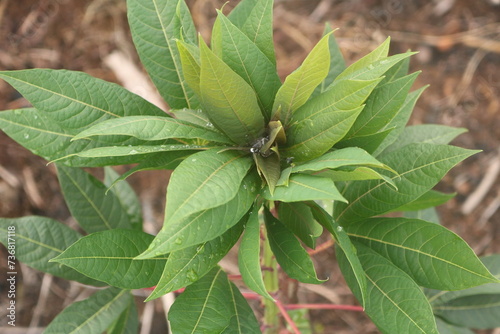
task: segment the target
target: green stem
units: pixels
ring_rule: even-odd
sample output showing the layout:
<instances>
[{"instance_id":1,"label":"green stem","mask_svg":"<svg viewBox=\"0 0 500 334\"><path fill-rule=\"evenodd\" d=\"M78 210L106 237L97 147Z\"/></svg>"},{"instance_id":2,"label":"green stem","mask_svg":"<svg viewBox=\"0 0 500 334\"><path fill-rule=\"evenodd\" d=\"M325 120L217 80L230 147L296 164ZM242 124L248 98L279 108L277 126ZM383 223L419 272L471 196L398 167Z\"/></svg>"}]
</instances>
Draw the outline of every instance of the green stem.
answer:
<instances>
[{"instance_id":1,"label":"green stem","mask_svg":"<svg viewBox=\"0 0 500 334\"><path fill-rule=\"evenodd\" d=\"M270 247L265 229L263 229L264 241L262 263L264 269L263 272L263 278L266 289L272 296L276 295L279 289L279 285L277 265L274 255ZM264 334L278 334L280 326L279 317L279 310L276 304L266 298L261 298L264 306Z\"/></svg>"}]
</instances>

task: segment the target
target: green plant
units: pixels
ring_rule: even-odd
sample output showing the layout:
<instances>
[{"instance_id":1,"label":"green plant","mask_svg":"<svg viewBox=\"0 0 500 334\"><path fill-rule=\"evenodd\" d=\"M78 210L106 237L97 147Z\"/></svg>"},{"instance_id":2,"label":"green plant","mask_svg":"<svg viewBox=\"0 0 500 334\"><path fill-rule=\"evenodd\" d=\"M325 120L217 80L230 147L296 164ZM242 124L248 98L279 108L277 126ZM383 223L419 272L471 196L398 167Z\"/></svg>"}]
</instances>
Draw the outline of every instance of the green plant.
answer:
<instances>
[{"instance_id":1,"label":"green plant","mask_svg":"<svg viewBox=\"0 0 500 334\"><path fill-rule=\"evenodd\" d=\"M34 107L0 112L0 128L27 149L57 164L61 187L70 211L86 235L81 234L56 221L42 216L0 220L1 242L8 246L7 232L14 229L17 237L17 258L36 269L85 284L110 287L66 308L48 327L45 333L89 333L134 331L139 321L129 289L156 287L147 300L184 288L168 315L174 333L260 333L260 325L246 300L217 264L240 239L239 266L244 283L263 298L265 313L263 320L265 333L276 333L281 327L279 313L287 315L276 295L279 288L277 263L288 276L304 283L321 284L305 246L312 249L325 229L334 239L337 258L345 278L363 308L383 333L438 333L433 310L421 287L439 290L458 290L499 283L462 239L440 225L419 218L379 216L392 211L416 211L442 204L452 196L431 190L453 166L476 152L447 144L464 130L434 125L405 127L413 108L424 88L409 92L419 72L407 75L410 52L388 57L389 39L369 54L347 68L329 27L301 66L281 83L276 71L272 32L272 0L243 0L227 17L219 11L209 47L197 35L186 4L181 0L142 1L128 0L128 17L139 56L156 87L172 109L167 114L141 98L118 86L78 72L42 69L0 72L0 77L15 87ZM142 232L141 210L136 197L124 179L133 173L150 169L174 169L167 191L165 218L162 230L155 237ZM120 177L108 166L103 183L78 167L99 167L133 163L138 165Z\"/></svg>"}]
</instances>

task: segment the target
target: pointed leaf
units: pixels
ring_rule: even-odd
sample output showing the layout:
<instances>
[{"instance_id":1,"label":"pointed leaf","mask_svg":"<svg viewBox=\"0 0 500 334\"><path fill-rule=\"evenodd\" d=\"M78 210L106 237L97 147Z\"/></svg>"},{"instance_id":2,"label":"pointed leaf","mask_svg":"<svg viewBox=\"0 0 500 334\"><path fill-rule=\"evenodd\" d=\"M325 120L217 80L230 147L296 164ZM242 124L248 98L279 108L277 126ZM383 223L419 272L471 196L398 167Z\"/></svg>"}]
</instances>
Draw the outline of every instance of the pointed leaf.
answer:
<instances>
[{"instance_id":1,"label":"pointed leaf","mask_svg":"<svg viewBox=\"0 0 500 334\"><path fill-rule=\"evenodd\" d=\"M344 139L335 145L336 148L358 147L365 150L370 154L374 154L374 153L385 139L394 129L388 129L372 134L356 136L348 139Z\"/></svg>"},{"instance_id":2,"label":"pointed leaf","mask_svg":"<svg viewBox=\"0 0 500 334\"><path fill-rule=\"evenodd\" d=\"M479 260L468 245L458 236L444 227L436 224L414 219L398 218L372 218L345 226L349 235L352 239L369 247L388 259L411 277L418 284L425 287L443 290L456 290L468 288L482 284L498 281L493 277Z\"/></svg>"},{"instance_id":3,"label":"pointed leaf","mask_svg":"<svg viewBox=\"0 0 500 334\"><path fill-rule=\"evenodd\" d=\"M414 211L426 209L431 207L435 207L443 204L455 197L456 193L448 194L432 190L430 190L418 198L416 200L395 209L392 211Z\"/></svg>"},{"instance_id":4,"label":"pointed leaf","mask_svg":"<svg viewBox=\"0 0 500 334\"><path fill-rule=\"evenodd\" d=\"M382 214L415 200L431 189L453 166L469 156L477 152L447 145L421 144L410 144L399 150L385 156L379 160L394 169L399 175L392 178L397 187L397 191L388 184L388 182L379 180L356 182L348 185L343 194L350 204L335 202L334 217L342 224L348 224L369 217Z\"/></svg>"},{"instance_id":5,"label":"pointed leaf","mask_svg":"<svg viewBox=\"0 0 500 334\"><path fill-rule=\"evenodd\" d=\"M321 39L308 55L300 67L288 76L283 84L276 94L276 98L272 107L273 119L277 118L276 114L278 110L281 110L279 117L282 124L286 127L292 118L292 114L299 108L306 103L318 85L325 79L328 74L330 65L329 39L330 33Z\"/></svg>"},{"instance_id":6,"label":"pointed leaf","mask_svg":"<svg viewBox=\"0 0 500 334\"><path fill-rule=\"evenodd\" d=\"M264 119L262 115L253 89L237 74L211 51L202 40L200 40L201 62L200 85L201 97L202 105L209 116L213 124L230 138L237 144L243 144L250 143L261 135L264 128Z\"/></svg>"},{"instance_id":7,"label":"pointed leaf","mask_svg":"<svg viewBox=\"0 0 500 334\"><path fill-rule=\"evenodd\" d=\"M228 16L232 23L240 29L267 57L274 65L276 63L273 36L273 0L243 0L234 8Z\"/></svg>"},{"instance_id":8,"label":"pointed leaf","mask_svg":"<svg viewBox=\"0 0 500 334\"><path fill-rule=\"evenodd\" d=\"M408 218L414 219L418 219L433 223L440 224L440 221L439 216L435 208L433 207L431 208L415 211L409 211L403 212L403 217Z\"/></svg>"},{"instance_id":9,"label":"pointed leaf","mask_svg":"<svg viewBox=\"0 0 500 334\"><path fill-rule=\"evenodd\" d=\"M171 110L171 111L176 119L194 124L199 126L204 127L211 131L217 131L210 122L208 116L203 110L199 109L195 110L189 109L181 109L179 110Z\"/></svg>"},{"instance_id":10,"label":"pointed leaf","mask_svg":"<svg viewBox=\"0 0 500 334\"><path fill-rule=\"evenodd\" d=\"M327 170L317 174L321 176L329 178L335 182L341 181L348 182L346 181L367 180L384 180L395 189L398 190L393 180L389 176L383 175L369 167L342 167L335 170Z\"/></svg>"},{"instance_id":11,"label":"pointed leaf","mask_svg":"<svg viewBox=\"0 0 500 334\"><path fill-rule=\"evenodd\" d=\"M310 208L306 204L299 202L291 204L284 202L278 206L278 214L282 223L288 228L305 244L310 248L314 249L316 245L316 239L322 234L323 230L322 226L317 223L314 219Z\"/></svg>"},{"instance_id":12,"label":"pointed leaf","mask_svg":"<svg viewBox=\"0 0 500 334\"><path fill-rule=\"evenodd\" d=\"M195 282L206 274L225 256L238 240L244 228L246 219L242 219L239 223L231 228L220 236L212 240L203 243L170 253L162 274L154 290L147 299L147 301L157 298L165 294L187 286Z\"/></svg>"},{"instance_id":13,"label":"pointed leaf","mask_svg":"<svg viewBox=\"0 0 500 334\"><path fill-rule=\"evenodd\" d=\"M136 159L132 162L141 162L147 158L143 155L156 156L160 152L169 152L182 151L184 155L188 150L199 151L211 149L218 146L205 146L185 144L184 145L174 144L162 144L164 145L120 146L100 147L80 152L74 155L81 157L93 158L108 157L130 157ZM218 150L222 149L224 146L219 146Z\"/></svg>"},{"instance_id":14,"label":"pointed leaf","mask_svg":"<svg viewBox=\"0 0 500 334\"><path fill-rule=\"evenodd\" d=\"M407 275L391 263L391 262L365 246L357 244L358 256L365 271L367 280L367 293L366 298L365 311L382 333L434 334L438 334L432 310L425 296L418 285ZM341 268L346 265L345 261L339 261ZM348 285L352 281L347 279Z\"/></svg>"},{"instance_id":15,"label":"pointed leaf","mask_svg":"<svg viewBox=\"0 0 500 334\"><path fill-rule=\"evenodd\" d=\"M107 288L109 289L99 291L95 293L87 299L77 302L65 308L47 327L44 331L44 334L54 334L65 333L69 334L84 333L102 333L112 324L129 305L133 297L128 291L115 288Z\"/></svg>"},{"instance_id":16,"label":"pointed leaf","mask_svg":"<svg viewBox=\"0 0 500 334\"><path fill-rule=\"evenodd\" d=\"M133 299L131 299L129 305L115 321L107 330L107 334L136 334L139 329L139 319L138 315L137 308Z\"/></svg>"},{"instance_id":17,"label":"pointed leaf","mask_svg":"<svg viewBox=\"0 0 500 334\"><path fill-rule=\"evenodd\" d=\"M232 143L229 139L218 132L210 131L206 128L202 128L183 121L168 117L140 116L130 116L116 119L112 119L97 124L81 132L72 139L75 140L96 136L104 136L119 135L132 136L141 140L152 141L174 138L201 139L223 143Z\"/></svg>"},{"instance_id":18,"label":"pointed leaf","mask_svg":"<svg viewBox=\"0 0 500 334\"><path fill-rule=\"evenodd\" d=\"M255 160L258 172L263 176L266 181L268 187L271 194L273 194L276 185L279 179L281 174L280 161L279 155L273 152L270 156L264 158L260 153L254 153L253 156L254 160Z\"/></svg>"},{"instance_id":19,"label":"pointed leaf","mask_svg":"<svg viewBox=\"0 0 500 334\"><path fill-rule=\"evenodd\" d=\"M180 221L165 223L162 229L158 234L155 240L147 251L138 258L148 258L173 251L182 249L211 240L222 234L237 223L250 208L256 197L258 184L258 176L251 172L242 182L235 197L225 204L217 207L200 211L191 215ZM213 197L213 194L207 196ZM203 229L203 233L199 233Z\"/></svg>"},{"instance_id":20,"label":"pointed leaf","mask_svg":"<svg viewBox=\"0 0 500 334\"><path fill-rule=\"evenodd\" d=\"M211 44L214 51L230 68L244 79L252 88L255 92L261 109L264 114L266 119L270 119L270 113L276 93L281 85L281 82L276 70L275 64L268 59L264 53L241 31L227 18L219 10L217 19L214 25L214 30L218 28L220 43L221 45L216 49L214 43Z\"/></svg>"},{"instance_id":21,"label":"pointed leaf","mask_svg":"<svg viewBox=\"0 0 500 334\"><path fill-rule=\"evenodd\" d=\"M215 267L207 274L195 283L187 287L185 291L177 298L170 310L168 317L172 327L172 331L179 334L190 333L222 333L226 331L230 333L259 333L259 326L256 319L248 305L237 289L230 283L225 273L219 267ZM240 329L242 325L246 330ZM246 304L246 306L241 306L241 304Z\"/></svg>"},{"instance_id":22,"label":"pointed leaf","mask_svg":"<svg viewBox=\"0 0 500 334\"><path fill-rule=\"evenodd\" d=\"M260 233L260 229L259 214L260 206L256 205L252 210L247 223L245 229L238 252L238 266L243 280L247 287L264 297L270 300L274 300L267 291L264 284L260 262L260 242L261 238Z\"/></svg>"},{"instance_id":23,"label":"pointed leaf","mask_svg":"<svg viewBox=\"0 0 500 334\"><path fill-rule=\"evenodd\" d=\"M105 171L104 181L104 185L108 187L108 191L111 190L119 200L129 216L131 225L134 230L142 231L142 212L141 203L134 190L127 182L121 182L117 183L115 187L110 188L114 182L120 178L120 175L111 168L106 166Z\"/></svg>"},{"instance_id":24,"label":"pointed leaf","mask_svg":"<svg viewBox=\"0 0 500 334\"><path fill-rule=\"evenodd\" d=\"M410 62L410 58L406 58L399 62L384 73L384 78L381 83L381 85L394 81L408 74Z\"/></svg>"},{"instance_id":25,"label":"pointed leaf","mask_svg":"<svg viewBox=\"0 0 500 334\"><path fill-rule=\"evenodd\" d=\"M94 177L79 168L71 168L58 165L58 176L62 191L70 212L80 225L87 233L91 233L108 229L123 228L128 229L132 227L130 218L127 214L126 208L113 192L106 194L108 188Z\"/></svg>"},{"instance_id":26,"label":"pointed leaf","mask_svg":"<svg viewBox=\"0 0 500 334\"><path fill-rule=\"evenodd\" d=\"M140 231L117 229L93 233L80 239L51 261L61 263L97 280L105 282L112 286L128 289L138 289L154 286L160 278L164 266L167 261L167 257L163 256L145 260L134 260L134 258L146 249L155 237Z\"/></svg>"},{"instance_id":27,"label":"pointed leaf","mask_svg":"<svg viewBox=\"0 0 500 334\"><path fill-rule=\"evenodd\" d=\"M270 212L266 210L264 213L268 238L271 249L275 256L277 261L290 278L292 278L304 283L319 284L323 283L326 280L319 280L317 277L312 260L306 251L301 245L292 232L279 221L272 216Z\"/></svg>"},{"instance_id":28,"label":"pointed leaf","mask_svg":"<svg viewBox=\"0 0 500 334\"><path fill-rule=\"evenodd\" d=\"M442 320L438 317L436 317L436 321L439 334L474 334L474 332L469 329L452 325Z\"/></svg>"},{"instance_id":29,"label":"pointed leaf","mask_svg":"<svg viewBox=\"0 0 500 334\"><path fill-rule=\"evenodd\" d=\"M176 45L175 39L185 40L195 44L197 37L195 28L187 6L183 0L127 0L128 20L131 30L134 43L143 64L156 87L169 106L176 109L187 107L193 109L199 107L198 102L193 92L184 80L180 58Z\"/></svg>"},{"instance_id":30,"label":"pointed leaf","mask_svg":"<svg viewBox=\"0 0 500 334\"><path fill-rule=\"evenodd\" d=\"M176 41L181 63L184 77L185 81L189 87L193 90L196 95L201 96L200 85L201 62L200 59L199 49L191 45L180 40Z\"/></svg>"},{"instance_id":31,"label":"pointed leaf","mask_svg":"<svg viewBox=\"0 0 500 334\"><path fill-rule=\"evenodd\" d=\"M15 235L16 249L15 258L28 266L46 273L69 280L73 280L85 284L97 286L102 286L106 284L93 280L88 277L83 275L71 268L54 263L49 262L49 260L59 255L67 248L81 237L79 233L75 231L63 224L49 218L34 216L27 216L20 218L0 218L0 242L6 247L8 247L10 236L12 239L12 229L14 229Z\"/></svg>"},{"instance_id":32,"label":"pointed leaf","mask_svg":"<svg viewBox=\"0 0 500 334\"><path fill-rule=\"evenodd\" d=\"M298 202L308 200L326 200L345 201L344 197L339 192L332 181L330 179L312 175L301 174L291 175L288 186L282 186L276 187L273 196L267 188L262 191L262 196L267 200L287 202Z\"/></svg>"}]
</instances>

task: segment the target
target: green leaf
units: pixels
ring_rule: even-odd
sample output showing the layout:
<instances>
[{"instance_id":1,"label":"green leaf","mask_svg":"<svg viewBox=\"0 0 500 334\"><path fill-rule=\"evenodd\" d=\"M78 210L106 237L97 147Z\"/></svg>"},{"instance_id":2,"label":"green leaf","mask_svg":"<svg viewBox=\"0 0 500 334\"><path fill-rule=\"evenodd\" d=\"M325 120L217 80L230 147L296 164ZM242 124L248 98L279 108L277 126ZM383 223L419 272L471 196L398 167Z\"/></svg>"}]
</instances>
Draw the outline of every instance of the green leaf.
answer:
<instances>
[{"instance_id":1,"label":"green leaf","mask_svg":"<svg viewBox=\"0 0 500 334\"><path fill-rule=\"evenodd\" d=\"M137 308L132 297L129 305L115 321L107 330L107 334L136 334L139 329L139 319L138 315Z\"/></svg>"},{"instance_id":2,"label":"green leaf","mask_svg":"<svg viewBox=\"0 0 500 334\"><path fill-rule=\"evenodd\" d=\"M140 201L135 192L133 188L126 182L120 182L116 184L116 187L111 188L115 181L117 181L120 177L120 175L110 167L107 167L103 170L105 171L104 180L104 185L108 187L108 191L111 190L115 194L122 204L122 207L126 208L126 211L130 219L131 226L135 230L142 231L142 209Z\"/></svg>"},{"instance_id":3,"label":"green leaf","mask_svg":"<svg viewBox=\"0 0 500 334\"><path fill-rule=\"evenodd\" d=\"M184 42L178 39L176 42L181 62L183 73L184 79L189 87L199 96L201 95L200 87L200 83L201 63L200 58L199 49L190 44Z\"/></svg>"},{"instance_id":4,"label":"green leaf","mask_svg":"<svg viewBox=\"0 0 500 334\"><path fill-rule=\"evenodd\" d=\"M335 148L358 147L367 151L368 153L373 154L385 139L394 129L387 129L383 131L372 134L362 135L346 139L344 139L335 145Z\"/></svg>"},{"instance_id":5,"label":"green leaf","mask_svg":"<svg viewBox=\"0 0 500 334\"><path fill-rule=\"evenodd\" d=\"M313 96L319 95L325 91L330 84L334 81L336 77L346 69L346 63L339 46L333 34L328 33L333 32L330 23L326 22L323 36L329 34L329 38L330 66L329 71L327 76L319 86L314 90Z\"/></svg>"},{"instance_id":6,"label":"green leaf","mask_svg":"<svg viewBox=\"0 0 500 334\"><path fill-rule=\"evenodd\" d=\"M276 94L276 98L272 110L272 119L280 119L282 124L286 127L292 118L292 114L299 108L306 103L311 96L317 86L325 79L329 72L330 65L329 39L330 33L321 39L308 55L300 67L288 76L283 84ZM278 110L280 110L280 115L277 115Z\"/></svg>"},{"instance_id":7,"label":"green leaf","mask_svg":"<svg viewBox=\"0 0 500 334\"><path fill-rule=\"evenodd\" d=\"M291 204L290 203L282 202L278 208L278 216L280 217L280 221L288 228L305 244L310 248L314 249L316 245L316 239L322 234L323 230L322 226L317 223L314 219L310 207L303 203L299 202Z\"/></svg>"},{"instance_id":8,"label":"green leaf","mask_svg":"<svg viewBox=\"0 0 500 334\"><path fill-rule=\"evenodd\" d=\"M260 205L254 205L245 228L238 252L238 266L243 280L247 287L264 297L270 300L274 300L268 293L264 284L260 262L260 239L261 241L259 215Z\"/></svg>"},{"instance_id":9,"label":"green leaf","mask_svg":"<svg viewBox=\"0 0 500 334\"><path fill-rule=\"evenodd\" d=\"M332 151L319 157L298 165L289 168L291 169L291 173L295 173L309 171L321 171L327 169L335 169L347 166L362 166L385 169L389 171L393 171L395 173L390 167L382 163L362 149L355 147L346 148Z\"/></svg>"},{"instance_id":10,"label":"green leaf","mask_svg":"<svg viewBox=\"0 0 500 334\"><path fill-rule=\"evenodd\" d=\"M108 119L126 116L141 115L158 116L168 117L163 111L145 100L122 87L93 77L85 73L65 70L37 69L15 71L6 71L0 72L0 77L8 82L17 90L37 109L46 113L46 115L69 133L75 134L94 124Z\"/></svg>"},{"instance_id":11,"label":"green leaf","mask_svg":"<svg viewBox=\"0 0 500 334\"><path fill-rule=\"evenodd\" d=\"M270 113L276 93L281 85L281 82L276 70L275 64L265 56L255 43L227 19L219 10L218 15L214 25L213 39L217 31L219 34L217 40L220 40L220 46L212 42L212 48L215 54L221 58L229 67L246 81L252 88L255 92L261 109L264 114L266 119L270 119Z\"/></svg>"},{"instance_id":12,"label":"green leaf","mask_svg":"<svg viewBox=\"0 0 500 334\"><path fill-rule=\"evenodd\" d=\"M168 315L173 332L178 334L199 333L260 333L259 325L252 311L243 297L236 287L230 282L221 268L216 267L195 283L187 287L185 291L178 297L172 306Z\"/></svg>"},{"instance_id":13,"label":"green leaf","mask_svg":"<svg viewBox=\"0 0 500 334\"><path fill-rule=\"evenodd\" d=\"M95 293L87 299L77 302L65 308L44 330L44 334L56 334L65 333L69 334L86 333L102 333L113 323L130 304L133 297L128 291L115 288L107 288L109 289L99 291Z\"/></svg>"},{"instance_id":14,"label":"green leaf","mask_svg":"<svg viewBox=\"0 0 500 334\"><path fill-rule=\"evenodd\" d=\"M372 180L384 180L395 189L398 190L393 180L389 176L383 175L369 167L341 167L340 169L323 171L317 175L329 178L335 182L342 181L346 182L347 181Z\"/></svg>"},{"instance_id":15,"label":"green leaf","mask_svg":"<svg viewBox=\"0 0 500 334\"><path fill-rule=\"evenodd\" d=\"M176 119L200 126L212 131L217 131L210 122L208 116L203 110L199 109L195 110L189 109L180 109L178 110L171 110L171 111Z\"/></svg>"},{"instance_id":16,"label":"green leaf","mask_svg":"<svg viewBox=\"0 0 500 334\"><path fill-rule=\"evenodd\" d=\"M318 284L325 282L325 280L319 280L317 277L312 260L306 251L301 245L292 232L279 221L271 215L269 211L265 209L264 214L268 238L271 249L275 256L277 261L290 278L296 279L301 282L305 283Z\"/></svg>"},{"instance_id":17,"label":"green leaf","mask_svg":"<svg viewBox=\"0 0 500 334\"><path fill-rule=\"evenodd\" d=\"M104 136L119 135L132 136L139 139L147 141L154 141L173 138L202 139L215 142L232 144L230 140L220 133L196 126L186 122L167 117L141 116L130 116L117 119L113 119L99 123L83 131L74 137L73 140L97 136Z\"/></svg>"},{"instance_id":18,"label":"green leaf","mask_svg":"<svg viewBox=\"0 0 500 334\"><path fill-rule=\"evenodd\" d=\"M157 283L167 260L166 256L143 260L133 260L137 255L144 251L153 240L154 236L141 232L133 230L114 229L111 230L93 233L80 239L51 261L60 263L72 268L91 278L108 283L109 285L126 289L137 289L151 287Z\"/></svg>"},{"instance_id":19,"label":"green leaf","mask_svg":"<svg viewBox=\"0 0 500 334\"><path fill-rule=\"evenodd\" d=\"M291 126L287 131L287 147L285 147L285 153L290 157L294 157L296 161L310 160L319 156L325 153L335 144L343 138L348 131L363 108L362 104L381 79L367 81L358 81L348 80L335 89L330 90L310 100L294 113Z\"/></svg>"},{"instance_id":20,"label":"green leaf","mask_svg":"<svg viewBox=\"0 0 500 334\"><path fill-rule=\"evenodd\" d=\"M220 236L212 240L203 243L170 253L162 274L154 290L146 300L149 301L170 292L192 284L209 272L225 256L238 240L244 228L246 219L242 219L239 223Z\"/></svg>"},{"instance_id":21,"label":"green leaf","mask_svg":"<svg viewBox=\"0 0 500 334\"><path fill-rule=\"evenodd\" d=\"M245 144L250 143L261 135L264 128L264 118L261 113L255 93L250 85L212 52L200 38L201 64L200 83L201 99L204 110L209 116L213 124L237 144Z\"/></svg>"},{"instance_id":22,"label":"green leaf","mask_svg":"<svg viewBox=\"0 0 500 334\"><path fill-rule=\"evenodd\" d=\"M234 25L238 27L267 57L274 65L276 63L273 36L273 0L242 0L231 12L228 17Z\"/></svg>"},{"instance_id":23,"label":"green leaf","mask_svg":"<svg viewBox=\"0 0 500 334\"><path fill-rule=\"evenodd\" d=\"M264 157L258 153L254 153L253 157L257 167L257 171L263 176L266 181L268 187L271 194L273 194L276 185L279 179L281 174L280 161L278 154L272 152L270 156Z\"/></svg>"},{"instance_id":24,"label":"green leaf","mask_svg":"<svg viewBox=\"0 0 500 334\"><path fill-rule=\"evenodd\" d=\"M403 130L404 131L406 125L412 113L414 107L418 99L424 91L428 86L425 86L411 93L410 92L406 98L404 103L394 118L389 121L383 130L392 129L379 145L377 145L377 149L373 152L374 156L377 156L396 140Z\"/></svg>"},{"instance_id":25,"label":"green leaf","mask_svg":"<svg viewBox=\"0 0 500 334\"><path fill-rule=\"evenodd\" d=\"M432 208L422 209L424 210L413 211L409 211L403 212L403 217L408 218L414 219L418 219L433 223L440 224L440 221L439 216L435 208L433 206Z\"/></svg>"},{"instance_id":26,"label":"green leaf","mask_svg":"<svg viewBox=\"0 0 500 334\"><path fill-rule=\"evenodd\" d=\"M457 290L497 281L479 260L468 245L458 236L440 225L415 219L397 218L373 218L347 225L346 229L351 239L363 244L385 257L411 277L418 284L425 287L443 290Z\"/></svg>"},{"instance_id":27,"label":"green leaf","mask_svg":"<svg viewBox=\"0 0 500 334\"><path fill-rule=\"evenodd\" d=\"M54 263L50 263L49 260L59 255L68 247L79 239L81 235L65 225L49 218L36 216L28 216L20 218L0 218L0 241L7 249L10 255L14 255L21 262L28 266L46 273L69 280L73 280L85 284L96 286L103 286L104 283L96 281L85 276L70 268ZM15 254L11 254L9 246L12 242L8 237L15 238ZM14 228L15 235L11 235Z\"/></svg>"},{"instance_id":28,"label":"green leaf","mask_svg":"<svg viewBox=\"0 0 500 334\"><path fill-rule=\"evenodd\" d=\"M287 202L298 202L308 200L326 200L345 201L344 197L339 192L332 181L328 178L312 175L301 174L291 175L288 186L282 186L276 187L273 195L270 194L269 188L265 188L262 192L262 196L267 200Z\"/></svg>"},{"instance_id":29,"label":"green leaf","mask_svg":"<svg viewBox=\"0 0 500 334\"><path fill-rule=\"evenodd\" d=\"M358 256L365 271L367 280L367 289L365 311L382 333L438 334L432 310L425 296L418 285L407 275L395 266L391 262L365 246L359 244L355 244L358 251ZM345 268L345 261L340 261L338 265ZM352 290L350 279L346 279Z\"/></svg>"},{"instance_id":30,"label":"green leaf","mask_svg":"<svg viewBox=\"0 0 500 334\"><path fill-rule=\"evenodd\" d=\"M395 117L397 113L403 105L410 89L420 72L414 73L385 84L381 84L375 89L367 100L366 105L362 112L356 120L346 136L345 139L366 135L373 134L378 132L385 128L386 124Z\"/></svg>"},{"instance_id":31,"label":"green leaf","mask_svg":"<svg viewBox=\"0 0 500 334\"><path fill-rule=\"evenodd\" d=\"M409 70L410 60L410 58L406 58L399 62L384 73L384 78L381 83L381 85L392 82L408 74Z\"/></svg>"},{"instance_id":32,"label":"green leaf","mask_svg":"<svg viewBox=\"0 0 500 334\"><path fill-rule=\"evenodd\" d=\"M386 181L376 180L355 182L348 185L342 194L349 202L348 204L336 202L334 209L334 218L342 224L349 224L368 217L382 214L415 200L435 186L438 181L455 165L464 159L477 152L447 145L421 144L410 144L399 150L385 156L379 160L394 169L400 175L391 177L397 187L397 191Z\"/></svg>"},{"instance_id":33,"label":"green leaf","mask_svg":"<svg viewBox=\"0 0 500 334\"><path fill-rule=\"evenodd\" d=\"M107 188L104 184L91 175L78 168L71 168L58 165L58 176L62 191L70 212L80 225L87 233L91 233L108 229L123 228L127 229L132 228L130 218L127 214L127 209L117 196L113 193L106 194Z\"/></svg>"},{"instance_id":34,"label":"green leaf","mask_svg":"<svg viewBox=\"0 0 500 334\"><path fill-rule=\"evenodd\" d=\"M436 320L438 331L441 334L473 334L475 333L468 329L467 328L459 327L449 324L437 317L436 316Z\"/></svg>"},{"instance_id":35,"label":"green leaf","mask_svg":"<svg viewBox=\"0 0 500 334\"><path fill-rule=\"evenodd\" d=\"M367 284L365 274L359 259L357 255L357 251L346 232L322 207L315 202L307 202L311 209L314 217L318 222L332 234L336 242L336 255L339 262L343 261L344 265L341 268L345 278L349 280L349 286L355 290L355 294L362 305L365 305Z\"/></svg>"},{"instance_id":36,"label":"green leaf","mask_svg":"<svg viewBox=\"0 0 500 334\"><path fill-rule=\"evenodd\" d=\"M138 258L148 258L173 251L182 249L208 241L222 234L237 223L250 208L256 197L259 179L257 173L249 173L242 182L235 197L227 203L214 208L203 210L186 217L185 219L174 222L167 221L148 250ZM214 197L211 193L208 197ZM203 233L199 232L203 229Z\"/></svg>"},{"instance_id":37,"label":"green leaf","mask_svg":"<svg viewBox=\"0 0 500 334\"><path fill-rule=\"evenodd\" d=\"M431 207L435 207L443 204L454 197L455 197L456 193L450 194L446 194L438 191L430 190L415 200L407 204L397 208L391 211L414 211L426 209Z\"/></svg>"},{"instance_id":38,"label":"green leaf","mask_svg":"<svg viewBox=\"0 0 500 334\"><path fill-rule=\"evenodd\" d=\"M459 135L468 131L464 128L456 128L442 125L432 124L422 124L407 127L403 130L395 142L384 150L384 154L397 150L407 145L414 143L448 144Z\"/></svg>"},{"instance_id":39,"label":"green leaf","mask_svg":"<svg viewBox=\"0 0 500 334\"><path fill-rule=\"evenodd\" d=\"M128 20L131 30L134 43L143 64L161 95L171 108L177 109L186 107L194 109L199 106L197 99L190 87L188 87L184 79L179 52L176 46L175 39L180 39L195 44L197 37L195 28L187 6L184 1L178 0L127 0Z\"/></svg>"}]
</instances>

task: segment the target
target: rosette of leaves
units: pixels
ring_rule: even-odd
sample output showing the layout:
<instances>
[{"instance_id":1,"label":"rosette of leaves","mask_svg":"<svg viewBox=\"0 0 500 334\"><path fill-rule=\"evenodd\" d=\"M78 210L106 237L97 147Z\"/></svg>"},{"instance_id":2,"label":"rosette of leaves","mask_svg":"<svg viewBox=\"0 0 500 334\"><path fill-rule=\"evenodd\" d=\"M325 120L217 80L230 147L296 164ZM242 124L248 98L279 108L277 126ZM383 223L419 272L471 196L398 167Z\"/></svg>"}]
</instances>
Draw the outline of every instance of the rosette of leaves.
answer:
<instances>
[{"instance_id":1,"label":"rosette of leaves","mask_svg":"<svg viewBox=\"0 0 500 334\"><path fill-rule=\"evenodd\" d=\"M197 34L187 6L182 0L128 0L128 17L134 42L144 67L170 108L169 114L119 86L79 72L45 69L0 72L0 76L18 90L34 107L0 112L0 125L3 131L23 146L50 161L56 161L62 190L71 212L87 235L82 235L49 218L33 217L0 220L1 231L14 224L18 232L19 259L42 271L95 286L112 286L64 310L45 331L54 334L64 326L116 333L137 328L137 315L128 290L155 286L149 300L187 286L170 310L169 319L174 333L210 332L239 333L260 333L259 324L244 297L217 264L242 236L238 262L244 283L272 303L275 286L262 278L260 256L261 243L265 245L264 264L276 269L275 260L289 277L307 283L322 283L305 248L315 248L317 238L326 230L335 240L337 258L347 282L368 315L384 333L438 333L431 307L421 288L456 290L497 282L462 239L445 228L420 218L374 218L390 211L413 211L442 204L452 196L431 190L453 166L476 152L447 144L464 130L434 125L405 127L422 88L409 92L419 72L408 74L410 52L388 56L389 40L347 68L330 27L300 66L282 82L277 74L272 34L272 0L242 0L228 16L218 11L209 47ZM154 237L143 232L139 203L123 179L135 172L152 169L174 169L167 190L165 218L161 231ZM138 164L121 177L107 168L104 184L79 168ZM71 316L80 308L88 311L81 317ZM329 213L323 203L334 203Z\"/></svg>"}]
</instances>

